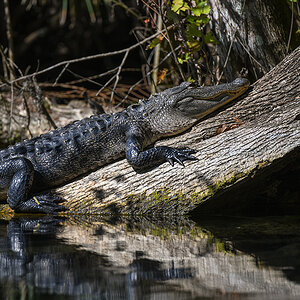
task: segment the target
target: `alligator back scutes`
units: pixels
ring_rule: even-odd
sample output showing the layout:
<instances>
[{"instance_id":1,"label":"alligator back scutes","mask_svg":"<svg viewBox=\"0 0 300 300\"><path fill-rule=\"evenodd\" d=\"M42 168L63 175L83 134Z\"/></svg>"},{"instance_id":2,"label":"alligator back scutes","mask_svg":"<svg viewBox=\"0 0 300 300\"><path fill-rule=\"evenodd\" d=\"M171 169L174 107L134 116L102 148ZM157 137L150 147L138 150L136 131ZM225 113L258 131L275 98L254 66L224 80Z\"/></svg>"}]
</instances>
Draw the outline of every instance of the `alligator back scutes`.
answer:
<instances>
[{"instance_id":1,"label":"alligator back scutes","mask_svg":"<svg viewBox=\"0 0 300 300\"><path fill-rule=\"evenodd\" d=\"M103 114L101 115L96 115L77 121L75 121L65 126L33 138L31 139L25 140L0 151L0 161L1 161L17 156L28 156L39 155L54 150L57 152L61 152L65 146L74 143L80 143L80 139L92 136L96 136L106 131L113 123L115 115Z\"/></svg>"}]
</instances>

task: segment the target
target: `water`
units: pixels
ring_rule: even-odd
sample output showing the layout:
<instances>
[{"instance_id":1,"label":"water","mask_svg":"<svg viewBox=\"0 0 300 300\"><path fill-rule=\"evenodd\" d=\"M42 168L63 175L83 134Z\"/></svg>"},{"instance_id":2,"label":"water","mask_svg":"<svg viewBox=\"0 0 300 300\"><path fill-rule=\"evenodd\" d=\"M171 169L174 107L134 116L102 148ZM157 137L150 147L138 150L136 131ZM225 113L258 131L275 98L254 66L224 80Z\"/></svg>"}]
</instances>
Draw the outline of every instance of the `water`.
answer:
<instances>
[{"instance_id":1,"label":"water","mask_svg":"<svg viewBox=\"0 0 300 300\"><path fill-rule=\"evenodd\" d=\"M300 299L300 217L250 218L200 217L197 222L187 219L110 219L94 216L73 216L64 218L53 218L49 217L31 218L16 217L10 220L0 220L0 299L182 299L216 299L220 298L233 299Z\"/></svg>"}]
</instances>

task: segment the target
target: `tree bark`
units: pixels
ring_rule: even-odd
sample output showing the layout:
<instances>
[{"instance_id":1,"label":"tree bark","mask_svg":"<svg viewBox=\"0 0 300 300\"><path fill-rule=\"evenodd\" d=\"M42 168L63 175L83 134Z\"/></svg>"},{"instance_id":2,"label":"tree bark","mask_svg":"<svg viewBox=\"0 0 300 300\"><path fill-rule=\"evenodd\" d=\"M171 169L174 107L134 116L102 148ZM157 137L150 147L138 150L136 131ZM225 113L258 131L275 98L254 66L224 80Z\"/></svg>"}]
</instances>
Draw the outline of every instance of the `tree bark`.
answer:
<instances>
[{"instance_id":1,"label":"tree bark","mask_svg":"<svg viewBox=\"0 0 300 300\"><path fill-rule=\"evenodd\" d=\"M272 70L252 86L247 94L233 105L224 110L220 111L200 122L185 134L159 142L158 144L176 147L188 147L196 150L197 161L186 162L186 168L179 165L172 167L166 163L146 173L138 174L131 168L125 159L116 162L103 167L85 177L64 186L48 191L60 195L67 200L66 204L70 213L125 214L131 215L146 214L153 214L176 215L189 213L221 191L233 186L242 181L254 176L257 171L263 169L284 158L291 152L299 154L300 144L300 46ZM227 128L234 127L242 120L243 124L237 128L219 134L215 132L226 124Z\"/></svg>"},{"instance_id":2,"label":"tree bark","mask_svg":"<svg viewBox=\"0 0 300 300\"><path fill-rule=\"evenodd\" d=\"M271 1L261 0L253 1L236 0L232 1L208 0L212 10L211 22L212 30L217 38L220 42L217 46L217 51L220 58L220 65L228 81L230 81L237 76L242 69L247 66L249 79L254 81L261 77L282 60L285 56L288 50L290 26L291 26L291 12L286 1L277 0ZM292 41L296 41L295 36L296 29L294 25L292 32Z\"/></svg>"},{"instance_id":3,"label":"tree bark","mask_svg":"<svg viewBox=\"0 0 300 300\"><path fill-rule=\"evenodd\" d=\"M196 150L198 161L187 162L185 168L178 165L172 167L166 163L151 171L138 175L129 165L125 159L106 166L81 179L51 191L59 194L67 200L66 206L70 208L70 212L93 213L148 214L181 214L188 213L220 191L244 179L251 177L259 169L263 169L292 151L299 152L300 140L299 120L300 112L300 46L270 72L254 84L252 88L246 96L235 104L194 126L191 131L183 135L159 142L160 145L171 145L177 147L188 147ZM223 124L230 126L235 124L233 117L237 118L244 123L238 128L216 135L217 129Z\"/></svg>"}]
</instances>

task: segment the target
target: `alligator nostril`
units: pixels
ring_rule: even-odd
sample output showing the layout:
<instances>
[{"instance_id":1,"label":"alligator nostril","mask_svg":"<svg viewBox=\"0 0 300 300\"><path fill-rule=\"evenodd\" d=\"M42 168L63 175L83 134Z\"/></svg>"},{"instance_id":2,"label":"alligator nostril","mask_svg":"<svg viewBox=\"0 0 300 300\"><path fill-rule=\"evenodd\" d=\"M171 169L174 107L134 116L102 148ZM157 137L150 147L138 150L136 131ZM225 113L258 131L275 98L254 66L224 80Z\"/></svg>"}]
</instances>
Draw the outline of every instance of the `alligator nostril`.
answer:
<instances>
[{"instance_id":1,"label":"alligator nostril","mask_svg":"<svg viewBox=\"0 0 300 300\"><path fill-rule=\"evenodd\" d=\"M250 84L249 80L245 78L239 77L240 78L236 78L232 83L236 85L241 86L250 85Z\"/></svg>"}]
</instances>

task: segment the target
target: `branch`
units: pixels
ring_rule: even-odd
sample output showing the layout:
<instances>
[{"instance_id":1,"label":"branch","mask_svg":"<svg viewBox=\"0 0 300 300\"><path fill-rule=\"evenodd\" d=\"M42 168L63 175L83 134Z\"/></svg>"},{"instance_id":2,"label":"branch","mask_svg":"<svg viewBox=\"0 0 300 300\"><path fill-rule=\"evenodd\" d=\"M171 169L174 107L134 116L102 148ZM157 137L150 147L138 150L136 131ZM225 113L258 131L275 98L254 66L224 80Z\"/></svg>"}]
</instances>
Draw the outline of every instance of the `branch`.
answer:
<instances>
[{"instance_id":1,"label":"branch","mask_svg":"<svg viewBox=\"0 0 300 300\"><path fill-rule=\"evenodd\" d=\"M117 55L128 52L147 42L152 39L169 29L173 27L172 25L167 28L161 31L159 31L145 39L127 48L115 51L104 53L97 54L89 56L79 58L70 60L63 61L51 66L39 71L33 73L28 75L22 76L16 79L8 83L12 84L19 81L30 78L35 77L44 73L48 72L61 66L69 65L75 63L96 59L104 57L112 56Z\"/></svg>"},{"instance_id":2,"label":"branch","mask_svg":"<svg viewBox=\"0 0 300 300\"><path fill-rule=\"evenodd\" d=\"M121 62L121 63L118 68L117 72L115 76L116 79L114 85L111 95L110 100L110 104L111 108L110 110L112 113L112 103L115 91L119 80L119 76L122 68L127 58L129 51L126 51L124 56Z\"/></svg>"},{"instance_id":3,"label":"branch","mask_svg":"<svg viewBox=\"0 0 300 300\"><path fill-rule=\"evenodd\" d=\"M300 147L299 117L300 113L299 99L300 75L299 47L280 64L256 83L248 95L226 110L222 111L211 117L204 120L183 136L178 136L158 143L158 145L181 147L189 147L197 150L198 161L188 162L185 168L178 166L172 168L166 163L146 173L138 174L130 167L126 160L121 160L103 167L83 178L52 191L66 199L71 212L90 213L161 214L171 215L188 213L199 205L213 196L218 191L222 191L227 187L250 177L258 170L262 169ZM218 128L224 124L229 128L236 128L216 135ZM234 124L233 117L244 122L241 124Z\"/></svg>"},{"instance_id":4,"label":"branch","mask_svg":"<svg viewBox=\"0 0 300 300\"><path fill-rule=\"evenodd\" d=\"M8 0L4 0L4 9L6 24L6 33L8 41L8 55L10 62L10 80L11 80L15 77L14 72L14 63L13 65L14 59L13 38L12 33L11 22L9 6Z\"/></svg>"}]
</instances>

